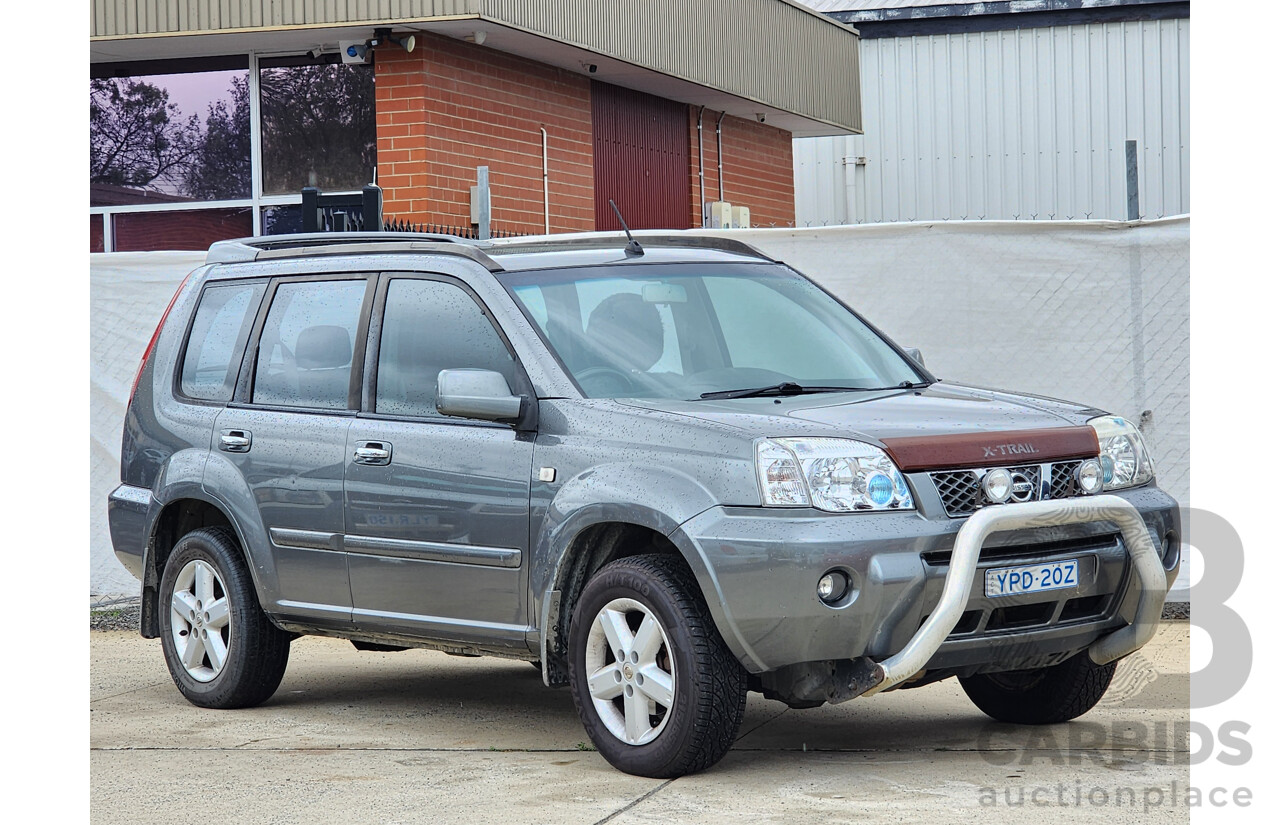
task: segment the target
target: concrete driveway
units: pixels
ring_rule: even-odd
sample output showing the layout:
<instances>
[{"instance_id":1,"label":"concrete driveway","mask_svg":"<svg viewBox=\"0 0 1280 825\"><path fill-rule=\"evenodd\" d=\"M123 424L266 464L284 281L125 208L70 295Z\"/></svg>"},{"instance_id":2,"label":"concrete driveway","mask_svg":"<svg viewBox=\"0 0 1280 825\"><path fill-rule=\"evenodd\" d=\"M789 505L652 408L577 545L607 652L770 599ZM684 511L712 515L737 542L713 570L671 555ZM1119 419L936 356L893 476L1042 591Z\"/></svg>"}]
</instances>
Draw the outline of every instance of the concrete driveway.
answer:
<instances>
[{"instance_id":1,"label":"concrete driveway","mask_svg":"<svg viewBox=\"0 0 1280 825\"><path fill-rule=\"evenodd\" d=\"M294 642L288 671L277 695L259 709L209 712L189 705L172 686L158 643L123 631L91 632L91 812L96 823L468 823L813 822L1070 822L1187 821L1187 808L1169 802L1188 785L1189 625L1167 621L1151 645L1123 662L1104 704L1074 723L1032 730L991 722L972 707L955 681L799 712L751 693L739 741L711 772L667 782L623 775L590 749L566 690L547 690L530 664L493 659L462 659L435 652L361 653L345 642L311 637Z\"/></svg>"}]
</instances>

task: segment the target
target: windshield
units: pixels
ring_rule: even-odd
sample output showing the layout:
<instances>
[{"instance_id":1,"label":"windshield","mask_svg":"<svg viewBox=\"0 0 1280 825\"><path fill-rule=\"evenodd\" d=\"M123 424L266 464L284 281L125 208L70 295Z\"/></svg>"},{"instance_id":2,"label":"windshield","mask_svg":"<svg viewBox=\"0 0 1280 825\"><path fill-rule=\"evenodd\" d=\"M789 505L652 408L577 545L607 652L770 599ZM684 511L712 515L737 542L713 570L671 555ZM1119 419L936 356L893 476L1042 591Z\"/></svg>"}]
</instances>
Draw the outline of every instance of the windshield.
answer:
<instances>
[{"instance_id":1,"label":"windshield","mask_svg":"<svg viewBox=\"0 0 1280 825\"><path fill-rule=\"evenodd\" d=\"M742 390L784 388L781 392L854 390L890 387L921 381L921 374L846 307L794 271L774 264L635 264L504 273L500 277L587 397L690 399Z\"/></svg>"}]
</instances>

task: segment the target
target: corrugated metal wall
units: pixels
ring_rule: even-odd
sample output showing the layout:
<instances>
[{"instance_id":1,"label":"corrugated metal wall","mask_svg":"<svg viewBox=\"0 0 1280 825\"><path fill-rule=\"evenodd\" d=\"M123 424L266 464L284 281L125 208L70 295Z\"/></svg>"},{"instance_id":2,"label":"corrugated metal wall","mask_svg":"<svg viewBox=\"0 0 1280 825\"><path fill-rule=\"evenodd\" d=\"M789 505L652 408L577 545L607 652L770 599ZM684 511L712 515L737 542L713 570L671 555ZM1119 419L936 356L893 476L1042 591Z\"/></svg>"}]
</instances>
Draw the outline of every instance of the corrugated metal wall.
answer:
<instances>
[{"instance_id":1,"label":"corrugated metal wall","mask_svg":"<svg viewBox=\"0 0 1280 825\"><path fill-rule=\"evenodd\" d=\"M1189 18L1156 21L1090 24L1006 31L862 40L864 136L796 139L794 149L798 225L949 219L1125 219L1124 140L1138 140L1141 214L1147 218L1189 213Z\"/></svg>"},{"instance_id":2,"label":"corrugated metal wall","mask_svg":"<svg viewBox=\"0 0 1280 825\"><path fill-rule=\"evenodd\" d=\"M797 6L777 0L682 0L636 0L602 3L597 0L558 0L554 2L523 2L519 0L483 0L484 14L559 41L576 44L623 60L853 130L861 128L860 100L850 89L857 89L858 68L857 39L852 30ZM653 37L655 27L662 30L663 36Z\"/></svg>"},{"instance_id":3,"label":"corrugated metal wall","mask_svg":"<svg viewBox=\"0 0 1280 825\"><path fill-rule=\"evenodd\" d=\"M685 105L636 91L594 81L591 90L596 230L622 229L608 201L614 199L631 229L688 228L690 158L688 110Z\"/></svg>"},{"instance_id":4,"label":"corrugated metal wall","mask_svg":"<svg viewBox=\"0 0 1280 825\"><path fill-rule=\"evenodd\" d=\"M266 0L102 0L91 0L91 38L151 33L171 33L282 26L310 25L474 14L478 13L480 0Z\"/></svg>"}]
</instances>

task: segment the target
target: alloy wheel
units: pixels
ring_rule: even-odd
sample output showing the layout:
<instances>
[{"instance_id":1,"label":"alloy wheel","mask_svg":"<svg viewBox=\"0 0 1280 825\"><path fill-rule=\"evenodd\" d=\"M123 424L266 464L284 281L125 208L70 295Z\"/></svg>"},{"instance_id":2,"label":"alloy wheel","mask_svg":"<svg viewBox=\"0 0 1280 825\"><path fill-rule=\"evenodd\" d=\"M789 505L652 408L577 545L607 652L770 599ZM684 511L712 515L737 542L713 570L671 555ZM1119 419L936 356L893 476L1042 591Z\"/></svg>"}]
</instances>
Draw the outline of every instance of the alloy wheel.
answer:
<instances>
[{"instance_id":1,"label":"alloy wheel","mask_svg":"<svg viewBox=\"0 0 1280 825\"><path fill-rule=\"evenodd\" d=\"M588 689L599 718L616 738L632 746L647 745L660 735L669 720L676 690L676 675L668 637L657 616L638 600L619 598L607 603L594 618L586 641L585 662Z\"/></svg>"},{"instance_id":2,"label":"alloy wheel","mask_svg":"<svg viewBox=\"0 0 1280 825\"><path fill-rule=\"evenodd\" d=\"M217 677L225 665L231 640L230 610L225 586L216 569L205 561L197 559L186 563L176 578L170 605L172 642L184 669L193 678L201 682L209 682Z\"/></svg>"}]
</instances>

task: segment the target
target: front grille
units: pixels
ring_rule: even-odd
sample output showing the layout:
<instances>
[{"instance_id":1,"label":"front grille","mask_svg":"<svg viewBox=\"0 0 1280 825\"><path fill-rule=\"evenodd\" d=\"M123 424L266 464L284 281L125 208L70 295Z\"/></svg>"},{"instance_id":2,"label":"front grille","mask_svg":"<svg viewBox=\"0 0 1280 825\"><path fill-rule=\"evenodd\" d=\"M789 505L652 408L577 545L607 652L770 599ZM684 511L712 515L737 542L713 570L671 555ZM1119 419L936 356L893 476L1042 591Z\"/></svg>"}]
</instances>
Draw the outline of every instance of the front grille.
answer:
<instances>
[{"instance_id":1,"label":"front grille","mask_svg":"<svg viewBox=\"0 0 1280 825\"><path fill-rule=\"evenodd\" d=\"M1030 490L1024 493L1015 494L1013 501L1033 501L1074 497L1080 495L1075 479L1075 472L1082 462L1077 460L1041 464L1013 466L1004 468L1016 477L1030 482ZM947 514L953 518L965 517L990 504L985 501L981 488L981 479L991 468L939 471L930 473Z\"/></svg>"}]
</instances>

